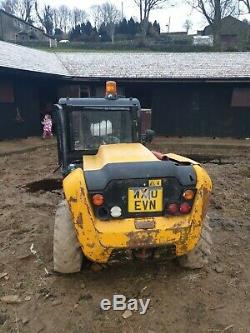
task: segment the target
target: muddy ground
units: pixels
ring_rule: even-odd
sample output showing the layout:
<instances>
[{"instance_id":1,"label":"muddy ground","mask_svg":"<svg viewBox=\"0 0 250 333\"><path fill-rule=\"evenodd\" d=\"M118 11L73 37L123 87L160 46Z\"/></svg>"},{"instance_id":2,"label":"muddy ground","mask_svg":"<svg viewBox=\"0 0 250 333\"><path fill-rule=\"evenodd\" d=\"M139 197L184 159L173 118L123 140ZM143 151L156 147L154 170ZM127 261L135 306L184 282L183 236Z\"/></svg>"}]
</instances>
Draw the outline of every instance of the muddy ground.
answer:
<instances>
[{"instance_id":1,"label":"muddy ground","mask_svg":"<svg viewBox=\"0 0 250 333\"><path fill-rule=\"evenodd\" d=\"M149 262L136 262L108 267L96 273L88 266L79 274L67 276L52 274L52 239L55 208L62 196L57 181L44 182L28 187L27 184L46 179L57 179L60 175L51 173L56 167L56 147L40 148L33 152L18 154L0 158L0 297L14 295L18 304L8 304L0 301L0 332L9 333L37 333L41 332L80 333L102 332L113 333L140 333L177 332L184 333L216 332L241 333L250 332L250 181L249 150L241 150L215 149L220 158L213 159L213 148L210 147L209 155L205 156L204 148L198 148L194 151L183 146L177 149L184 154L199 155L214 182L214 190L209 213L213 230L214 250L210 263L205 269L194 271L185 270L179 267L175 261L169 261L165 263ZM144 317L135 312L129 319L123 319L121 312L101 311L99 305L101 299L107 298L111 299L113 294L123 294L129 298L136 297L152 298L149 310ZM169 151L164 141L159 141L156 146L164 151Z\"/></svg>"}]
</instances>

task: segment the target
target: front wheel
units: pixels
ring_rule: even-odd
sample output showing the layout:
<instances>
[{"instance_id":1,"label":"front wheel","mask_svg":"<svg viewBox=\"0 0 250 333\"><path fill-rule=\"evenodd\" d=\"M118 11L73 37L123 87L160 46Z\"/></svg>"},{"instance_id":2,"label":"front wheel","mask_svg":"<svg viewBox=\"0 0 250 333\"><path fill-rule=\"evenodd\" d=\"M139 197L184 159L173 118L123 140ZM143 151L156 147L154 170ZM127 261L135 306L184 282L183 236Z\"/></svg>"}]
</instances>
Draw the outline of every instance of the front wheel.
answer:
<instances>
[{"instance_id":1,"label":"front wheel","mask_svg":"<svg viewBox=\"0 0 250 333\"><path fill-rule=\"evenodd\" d=\"M72 218L67 201L65 200L59 204L56 213L55 217L54 234L53 253L54 265L54 271L61 273L73 273L78 272L81 270L83 258L83 254L75 232L74 226L72 222Z\"/></svg>"},{"instance_id":2,"label":"front wheel","mask_svg":"<svg viewBox=\"0 0 250 333\"><path fill-rule=\"evenodd\" d=\"M207 263L208 265L209 258L211 255L212 242L211 235L211 230L212 230L209 225L209 217L207 216L204 220L200 239L198 243L194 249L188 253L182 256L178 257L178 261L181 267L192 269L198 269L203 268Z\"/></svg>"}]
</instances>

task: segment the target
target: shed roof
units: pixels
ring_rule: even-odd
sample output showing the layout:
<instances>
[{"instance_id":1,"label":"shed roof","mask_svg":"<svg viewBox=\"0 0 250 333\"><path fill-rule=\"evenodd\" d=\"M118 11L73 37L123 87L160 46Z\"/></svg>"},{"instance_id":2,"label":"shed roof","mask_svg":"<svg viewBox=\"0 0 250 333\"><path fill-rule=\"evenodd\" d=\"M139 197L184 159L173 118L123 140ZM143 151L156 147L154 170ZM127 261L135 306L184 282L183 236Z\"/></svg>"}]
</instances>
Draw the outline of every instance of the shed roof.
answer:
<instances>
[{"instance_id":1,"label":"shed roof","mask_svg":"<svg viewBox=\"0 0 250 333\"><path fill-rule=\"evenodd\" d=\"M250 79L250 53L162 53L148 52L150 53L128 52L113 53L105 52L99 53L93 52L81 53L57 53L58 57L67 69L70 75L76 77L89 78L114 78L137 79L233 79L246 78Z\"/></svg>"},{"instance_id":2,"label":"shed roof","mask_svg":"<svg viewBox=\"0 0 250 333\"><path fill-rule=\"evenodd\" d=\"M84 79L88 80L103 79L170 80L181 80L185 79L200 80L239 80L243 79L250 80L250 52L242 53L160 53L150 52L146 53L138 52L90 52L56 53L41 51L0 41L0 68L5 68L21 70L38 73L43 73Z\"/></svg>"},{"instance_id":3,"label":"shed roof","mask_svg":"<svg viewBox=\"0 0 250 333\"><path fill-rule=\"evenodd\" d=\"M57 58L56 54L37 50L13 44L1 41L0 42L0 67L10 69L25 70L25 71L42 73L58 75L69 75L63 64Z\"/></svg>"}]
</instances>

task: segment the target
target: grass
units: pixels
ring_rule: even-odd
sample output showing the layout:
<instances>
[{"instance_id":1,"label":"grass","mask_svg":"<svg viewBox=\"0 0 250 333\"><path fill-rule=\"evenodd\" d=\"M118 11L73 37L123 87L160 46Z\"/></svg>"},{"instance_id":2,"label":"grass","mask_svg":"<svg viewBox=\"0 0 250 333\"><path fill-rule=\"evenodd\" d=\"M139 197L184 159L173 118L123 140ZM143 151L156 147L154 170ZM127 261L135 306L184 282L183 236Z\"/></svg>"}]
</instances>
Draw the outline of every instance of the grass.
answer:
<instances>
[{"instance_id":1,"label":"grass","mask_svg":"<svg viewBox=\"0 0 250 333\"><path fill-rule=\"evenodd\" d=\"M143 46L141 45L133 45L111 44L85 44L77 43L79 44L70 43L72 44L62 45L58 44L58 48L50 48L47 46L39 44L34 44L23 44L25 46L49 52L69 52L67 53L74 52L97 52L95 53L104 52L130 52L134 53L157 52L155 53L164 52L166 53L177 52L183 53L188 52L213 52L215 49L208 47L195 47L191 45L179 45L174 46L154 45Z\"/></svg>"}]
</instances>

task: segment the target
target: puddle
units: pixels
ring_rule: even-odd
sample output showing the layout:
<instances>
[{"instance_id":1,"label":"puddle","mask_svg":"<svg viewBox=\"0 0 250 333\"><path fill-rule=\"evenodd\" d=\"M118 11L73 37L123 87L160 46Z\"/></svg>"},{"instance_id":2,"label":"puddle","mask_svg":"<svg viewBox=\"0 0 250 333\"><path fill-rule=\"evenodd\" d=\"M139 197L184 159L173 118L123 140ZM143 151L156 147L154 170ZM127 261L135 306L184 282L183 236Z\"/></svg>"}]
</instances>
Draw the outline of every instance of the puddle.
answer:
<instances>
[{"instance_id":1,"label":"puddle","mask_svg":"<svg viewBox=\"0 0 250 333\"><path fill-rule=\"evenodd\" d=\"M39 192L51 192L62 189L62 179L45 179L41 180L33 182L26 184L25 188L26 188L28 192L32 193Z\"/></svg>"}]
</instances>

